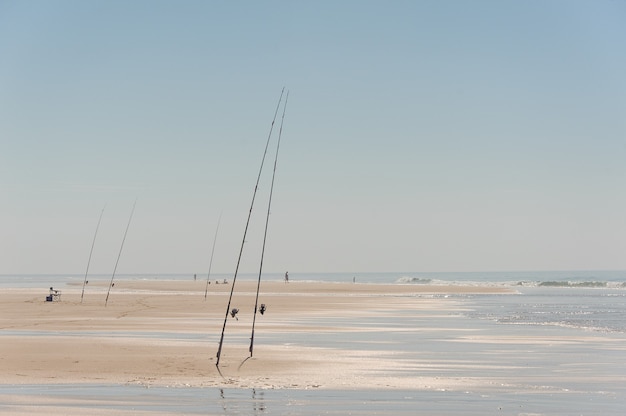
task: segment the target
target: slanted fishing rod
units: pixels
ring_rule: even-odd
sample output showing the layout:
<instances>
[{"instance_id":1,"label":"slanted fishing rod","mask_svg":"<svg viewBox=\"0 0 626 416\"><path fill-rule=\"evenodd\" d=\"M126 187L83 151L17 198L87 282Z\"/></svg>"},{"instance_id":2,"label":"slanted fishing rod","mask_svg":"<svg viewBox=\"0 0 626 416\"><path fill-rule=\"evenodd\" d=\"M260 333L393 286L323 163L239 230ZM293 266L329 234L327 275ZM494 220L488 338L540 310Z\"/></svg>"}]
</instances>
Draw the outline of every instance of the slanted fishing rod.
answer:
<instances>
[{"instance_id":1,"label":"slanted fishing rod","mask_svg":"<svg viewBox=\"0 0 626 416\"><path fill-rule=\"evenodd\" d=\"M216 242L218 232L221 220L222 213L220 213L220 214L216 228L213 244L211 254L208 272L206 285L204 299L207 300L208 286L210 282L210 276L213 258Z\"/></svg>"},{"instance_id":2,"label":"slanted fishing rod","mask_svg":"<svg viewBox=\"0 0 626 416\"><path fill-rule=\"evenodd\" d=\"M94 247L95 245L96 238L101 221L104 211L106 207L106 203L101 212L96 228L93 239L89 256L86 269L83 285L81 295L81 304L83 301L84 294L85 288L86 283L87 285L87 277Z\"/></svg>"},{"instance_id":3,"label":"slanted fishing rod","mask_svg":"<svg viewBox=\"0 0 626 416\"><path fill-rule=\"evenodd\" d=\"M107 306L108 302L109 295L112 287L114 284L114 278L116 271L121 255L124 244L128 231L133 215L137 201L135 200L129 219L123 238L120 249L111 279L107 293L107 295L105 301L105 306Z\"/></svg>"},{"instance_id":4,"label":"slanted fishing rod","mask_svg":"<svg viewBox=\"0 0 626 416\"><path fill-rule=\"evenodd\" d=\"M288 90L285 100L278 137L271 184L266 218L264 236L261 255L255 302L253 320L251 332L249 351L250 353L251 358L253 354L254 335L255 333L255 326L261 279L266 242L271 206L276 170L279 151L286 109L289 95L289 91Z\"/></svg>"},{"instance_id":5,"label":"slanted fishing rod","mask_svg":"<svg viewBox=\"0 0 626 416\"><path fill-rule=\"evenodd\" d=\"M281 103L284 92L284 88L283 86L271 125L261 163L254 190L252 200L245 227L239 254L234 275L224 320L220 338L218 350L216 356L216 366L219 370L219 365L223 343L226 324L227 321L236 281L246 237L252 211L264 163L278 111Z\"/></svg>"}]
</instances>

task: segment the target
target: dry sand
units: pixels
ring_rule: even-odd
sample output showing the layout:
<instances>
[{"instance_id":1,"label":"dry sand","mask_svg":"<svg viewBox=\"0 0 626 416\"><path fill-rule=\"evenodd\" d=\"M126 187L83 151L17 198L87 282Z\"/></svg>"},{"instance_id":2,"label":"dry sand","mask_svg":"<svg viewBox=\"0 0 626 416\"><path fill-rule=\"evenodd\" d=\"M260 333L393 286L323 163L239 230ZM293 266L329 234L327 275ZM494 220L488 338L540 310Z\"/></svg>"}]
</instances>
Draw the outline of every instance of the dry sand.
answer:
<instances>
[{"instance_id":1,"label":"dry sand","mask_svg":"<svg viewBox=\"0 0 626 416\"><path fill-rule=\"evenodd\" d=\"M268 305L267 313L257 316L254 356L248 359L248 346L255 298L256 282L239 281L231 305L240 309L239 320L228 318L220 364L221 375L215 366L216 354L230 291L230 284L211 284L205 301L205 282L117 281L105 308L106 283L89 283L81 304L81 286L64 289L60 302L45 302L46 291L31 289L4 289L0 306L0 384L74 383L111 383L174 386L204 386L258 388L415 388L416 380L390 375L389 370L401 369L402 361L376 351L355 351L286 344L259 342L259 336L295 332L316 335L317 331L350 331L355 329L344 323L338 326L331 322L334 316L351 317L356 321L381 313L403 315L438 310L445 314L459 306L454 300L428 294L483 293L507 292L502 288L447 286L279 282L263 282L259 302ZM424 388L451 387L453 381L426 377L417 381ZM319 322L318 328L310 322Z\"/></svg>"}]
</instances>

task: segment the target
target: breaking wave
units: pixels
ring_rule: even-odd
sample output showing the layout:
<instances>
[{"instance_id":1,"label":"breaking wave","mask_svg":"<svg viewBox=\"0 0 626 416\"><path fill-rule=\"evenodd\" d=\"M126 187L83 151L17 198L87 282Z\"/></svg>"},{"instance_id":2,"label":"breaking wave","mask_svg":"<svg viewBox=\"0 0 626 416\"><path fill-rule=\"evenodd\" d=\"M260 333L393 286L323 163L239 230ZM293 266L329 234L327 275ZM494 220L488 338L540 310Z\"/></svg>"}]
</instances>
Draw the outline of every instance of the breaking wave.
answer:
<instances>
[{"instance_id":1,"label":"breaking wave","mask_svg":"<svg viewBox=\"0 0 626 416\"><path fill-rule=\"evenodd\" d=\"M411 277L407 276L404 276L397 279L395 283L406 284L428 284L432 283L432 279L426 278Z\"/></svg>"},{"instance_id":2,"label":"breaking wave","mask_svg":"<svg viewBox=\"0 0 626 416\"><path fill-rule=\"evenodd\" d=\"M543 282L539 282L538 286L553 287L581 287L596 288L600 288L607 287L607 282L595 281L580 282L558 281L547 281Z\"/></svg>"}]
</instances>

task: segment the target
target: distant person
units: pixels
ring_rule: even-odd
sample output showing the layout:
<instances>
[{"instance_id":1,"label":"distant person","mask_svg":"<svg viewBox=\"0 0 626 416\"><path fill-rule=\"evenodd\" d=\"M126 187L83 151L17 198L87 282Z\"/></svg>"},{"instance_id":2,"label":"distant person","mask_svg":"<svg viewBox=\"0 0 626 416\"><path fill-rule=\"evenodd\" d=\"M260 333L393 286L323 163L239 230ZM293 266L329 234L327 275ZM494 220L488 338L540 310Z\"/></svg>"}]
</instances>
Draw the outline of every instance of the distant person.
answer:
<instances>
[{"instance_id":1,"label":"distant person","mask_svg":"<svg viewBox=\"0 0 626 416\"><path fill-rule=\"evenodd\" d=\"M285 283L288 283L289 281L288 270L285 274L285 278L284 279Z\"/></svg>"}]
</instances>

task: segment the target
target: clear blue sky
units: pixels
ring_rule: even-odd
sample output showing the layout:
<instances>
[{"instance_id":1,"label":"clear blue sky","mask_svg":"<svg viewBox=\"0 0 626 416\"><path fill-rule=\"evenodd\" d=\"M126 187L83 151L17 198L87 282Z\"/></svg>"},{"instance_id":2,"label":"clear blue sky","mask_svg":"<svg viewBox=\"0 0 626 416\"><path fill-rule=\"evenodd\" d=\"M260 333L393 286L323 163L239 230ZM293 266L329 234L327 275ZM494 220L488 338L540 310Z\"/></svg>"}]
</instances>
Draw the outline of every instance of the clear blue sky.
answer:
<instances>
[{"instance_id":1,"label":"clear blue sky","mask_svg":"<svg viewBox=\"0 0 626 416\"><path fill-rule=\"evenodd\" d=\"M0 273L83 273L100 211L106 205L91 265L92 273L111 273L134 200L138 202L117 273L206 273L218 217L223 213L213 264L215 273L233 272L269 126L282 86L290 91L276 179L264 269L271 272L464 271L626 269L626 3L622 1L52 1L0 1ZM240 271L257 272L271 170L265 170Z\"/></svg>"}]
</instances>

